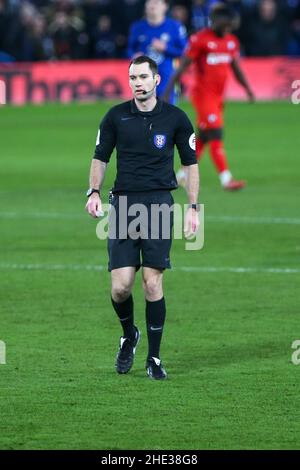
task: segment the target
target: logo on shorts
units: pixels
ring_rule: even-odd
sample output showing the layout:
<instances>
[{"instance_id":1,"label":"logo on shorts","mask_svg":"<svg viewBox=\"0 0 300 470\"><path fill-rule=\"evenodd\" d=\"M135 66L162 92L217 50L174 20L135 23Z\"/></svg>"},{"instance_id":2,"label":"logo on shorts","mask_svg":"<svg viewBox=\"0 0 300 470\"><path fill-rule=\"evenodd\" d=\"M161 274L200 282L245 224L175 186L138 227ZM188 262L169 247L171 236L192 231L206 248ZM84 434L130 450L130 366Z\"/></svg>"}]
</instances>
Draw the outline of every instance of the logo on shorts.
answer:
<instances>
[{"instance_id":1,"label":"logo on shorts","mask_svg":"<svg viewBox=\"0 0 300 470\"><path fill-rule=\"evenodd\" d=\"M166 145L166 135L155 134L154 137L154 144L157 148L161 149L162 148Z\"/></svg>"},{"instance_id":2,"label":"logo on shorts","mask_svg":"<svg viewBox=\"0 0 300 470\"><path fill-rule=\"evenodd\" d=\"M216 122L217 118L218 117L214 114L209 114L208 117L208 122L212 123Z\"/></svg>"}]
</instances>

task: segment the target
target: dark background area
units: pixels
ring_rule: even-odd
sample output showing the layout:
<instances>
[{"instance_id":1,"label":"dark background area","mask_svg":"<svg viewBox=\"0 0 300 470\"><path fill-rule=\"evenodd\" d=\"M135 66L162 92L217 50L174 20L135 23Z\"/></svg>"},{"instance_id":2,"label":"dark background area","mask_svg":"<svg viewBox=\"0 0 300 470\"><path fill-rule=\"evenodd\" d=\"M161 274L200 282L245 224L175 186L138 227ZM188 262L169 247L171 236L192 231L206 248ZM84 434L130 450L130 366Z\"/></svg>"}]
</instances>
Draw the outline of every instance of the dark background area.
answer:
<instances>
[{"instance_id":1,"label":"dark background area","mask_svg":"<svg viewBox=\"0 0 300 470\"><path fill-rule=\"evenodd\" d=\"M145 0L0 0L0 62L60 60L125 58L129 28L132 23L143 16ZM241 42L243 56L274 56L279 55L300 56L300 0L226 0L240 14L241 20L236 32ZM208 15L216 0L178 0L170 2L169 15L185 24L188 34L206 27L208 23Z\"/></svg>"}]
</instances>

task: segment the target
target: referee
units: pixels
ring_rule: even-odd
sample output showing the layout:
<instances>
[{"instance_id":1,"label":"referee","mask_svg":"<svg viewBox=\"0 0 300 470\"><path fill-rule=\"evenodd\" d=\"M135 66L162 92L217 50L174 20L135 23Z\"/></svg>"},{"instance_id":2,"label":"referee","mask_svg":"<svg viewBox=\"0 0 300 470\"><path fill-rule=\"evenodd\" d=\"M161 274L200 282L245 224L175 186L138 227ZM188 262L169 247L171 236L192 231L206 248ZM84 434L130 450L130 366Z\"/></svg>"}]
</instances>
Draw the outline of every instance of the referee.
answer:
<instances>
[{"instance_id":1,"label":"referee","mask_svg":"<svg viewBox=\"0 0 300 470\"><path fill-rule=\"evenodd\" d=\"M91 217L97 217L102 208L100 191L104 180L106 168L115 147L117 152L117 172L112 193L111 204L116 213L115 224L120 229L121 221L126 220L126 237L120 237L120 231L116 230L115 236L109 235L108 242L109 263L108 268L111 273L111 301L123 329L115 366L119 374L126 374L132 367L136 348L140 339L140 332L134 322L134 306L132 293L136 272L142 265L142 276L146 307L146 322L148 341L148 355L146 361L147 375L154 379L165 379L167 375L160 358L160 346L166 314L166 309L162 283L164 269L170 268L171 235L165 237L161 226L166 220L162 216L154 237L151 230L152 218L148 217L150 226L143 233L138 237L132 236L129 228L130 220L130 207L137 204L142 205L149 213L154 205L160 208L167 207L172 212L173 199L170 192L178 187L174 171L174 145L178 149L182 165L188 168L187 189L189 204L185 217L185 233L187 237L197 231L199 225L198 210L199 172L195 154L194 132L191 122L183 111L172 105L160 101L156 96L156 88L160 82L157 65L152 59L146 56L139 56L129 64L129 82L133 95L133 100L112 107L101 122L97 138L96 147L90 170L90 188L87 193L88 199L86 208ZM124 215L124 205L120 203L125 197L128 210ZM173 221L171 213L168 223L171 231Z\"/></svg>"}]
</instances>

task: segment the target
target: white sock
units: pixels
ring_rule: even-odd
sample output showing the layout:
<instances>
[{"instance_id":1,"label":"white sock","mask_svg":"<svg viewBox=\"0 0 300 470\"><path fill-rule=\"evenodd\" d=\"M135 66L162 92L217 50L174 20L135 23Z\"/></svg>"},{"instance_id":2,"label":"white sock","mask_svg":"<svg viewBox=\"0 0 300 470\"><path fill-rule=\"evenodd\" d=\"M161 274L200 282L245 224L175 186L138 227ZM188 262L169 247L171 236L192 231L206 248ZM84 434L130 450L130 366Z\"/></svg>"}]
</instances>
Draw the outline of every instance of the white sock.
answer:
<instances>
[{"instance_id":1,"label":"white sock","mask_svg":"<svg viewBox=\"0 0 300 470\"><path fill-rule=\"evenodd\" d=\"M224 170L223 172L219 173L219 176L222 187L223 186L227 185L231 180L232 179L232 175L230 171L228 170Z\"/></svg>"}]
</instances>

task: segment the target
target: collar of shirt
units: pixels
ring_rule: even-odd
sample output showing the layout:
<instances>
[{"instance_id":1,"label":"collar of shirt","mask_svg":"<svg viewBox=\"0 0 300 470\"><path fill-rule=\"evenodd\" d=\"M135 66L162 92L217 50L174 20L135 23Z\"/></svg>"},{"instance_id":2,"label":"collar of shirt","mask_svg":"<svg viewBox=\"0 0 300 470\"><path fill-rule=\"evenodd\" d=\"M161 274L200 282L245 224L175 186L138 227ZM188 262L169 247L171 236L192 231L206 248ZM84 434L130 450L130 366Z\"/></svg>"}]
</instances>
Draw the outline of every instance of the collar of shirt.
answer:
<instances>
[{"instance_id":1,"label":"collar of shirt","mask_svg":"<svg viewBox=\"0 0 300 470\"><path fill-rule=\"evenodd\" d=\"M152 111L140 111L137 107L134 99L132 100L131 101L131 113L136 114L138 114L152 116L160 113L162 109L163 103L161 100L157 99L157 102L155 106Z\"/></svg>"}]
</instances>

